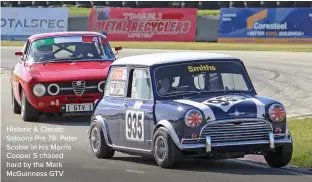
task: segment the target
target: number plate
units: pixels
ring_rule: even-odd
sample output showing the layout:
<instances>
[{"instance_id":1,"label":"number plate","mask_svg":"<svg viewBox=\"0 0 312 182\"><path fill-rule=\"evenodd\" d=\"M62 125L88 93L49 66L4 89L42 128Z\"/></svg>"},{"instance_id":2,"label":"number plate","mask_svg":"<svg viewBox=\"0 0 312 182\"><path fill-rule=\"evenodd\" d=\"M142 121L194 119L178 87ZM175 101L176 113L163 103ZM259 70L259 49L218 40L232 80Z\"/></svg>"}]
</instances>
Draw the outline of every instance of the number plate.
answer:
<instances>
[{"instance_id":1,"label":"number plate","mask_svg":"<svg viewBox=\"0 0 312 182\"><path fill-rule=\"evenodd\" d=\"M87 111L92 111L93 109L93 103L85 103L83 104L70 104L62 105L61 107L61 111L64 112L72 112Z\"/></svg>"}]
</instances>

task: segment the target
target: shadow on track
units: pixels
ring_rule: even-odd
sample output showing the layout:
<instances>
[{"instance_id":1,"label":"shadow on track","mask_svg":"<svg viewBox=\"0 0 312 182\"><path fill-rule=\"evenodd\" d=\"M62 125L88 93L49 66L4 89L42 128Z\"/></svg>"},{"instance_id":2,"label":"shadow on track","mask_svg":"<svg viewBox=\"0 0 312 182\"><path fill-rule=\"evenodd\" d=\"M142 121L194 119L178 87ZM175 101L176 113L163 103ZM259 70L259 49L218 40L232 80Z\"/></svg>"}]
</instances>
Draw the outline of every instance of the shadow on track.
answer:
<instances>
[{"instance_id":1,"label":"shadow on track","mask_svg":"<svg viewBox=\"0 0 312 182\"><path fill-rule=\"evenodd\" d=\"M65 116L54 116L44 115L42 116L41 116L39 121L35 122L31 122L34 123L48 124L55 125L72 126L89 126L90 124L90 117L92 116L69 116L71 117Z\"/></svg>"},{"instance_id":2,"label":"shadow on track","mask_svg":"<svg viewBox=\"0 0 312 182\"><path fill-rule=\"evenodd\" d=\"M226 174L251 175L288 175L295 176L301 174L296 174L288 172L287 169L264 168L250 165L238 162L240 160L232 159L215 160L209 159L184 159L180 167L176 169L165 169L163 170L182 171L207 172ZM141 157L132 156L128 157L115 157L111 160L126 162L130 162L136 164L149 165L153 166L158 167L158 166L152 157Z\"/></svg>"}]
</instances>

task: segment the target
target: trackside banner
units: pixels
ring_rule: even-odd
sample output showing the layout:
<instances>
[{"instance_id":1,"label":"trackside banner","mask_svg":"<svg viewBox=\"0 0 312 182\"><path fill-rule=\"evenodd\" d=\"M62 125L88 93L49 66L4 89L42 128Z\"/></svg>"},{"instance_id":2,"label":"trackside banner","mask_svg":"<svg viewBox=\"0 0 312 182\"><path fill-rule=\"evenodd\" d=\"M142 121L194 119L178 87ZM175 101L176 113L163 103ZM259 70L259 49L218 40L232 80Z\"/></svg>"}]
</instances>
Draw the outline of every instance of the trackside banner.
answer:
<instances>
[{"instance_id":1,"label":"trackside banner","mask_svg":"<svg viewBox=\"0 0 312 182\"><path fill-rule=\"evenodd\" d=\"M91 31L101 32L107 35L108 39L111 41L163 41L190 42L195 40L196 27L197 9L189 8L123 8L92 8L90 14L89 25L88 30Z\"/></svg>"},{"instance_id":2,"label":"trackside banner","mask_svg":"<svg viewBox=\"0 0 312 182\"><path fill-rule=\"evenodd\" d=\"M219 25L219 33L218 42L241 42L264 43L312 43L312 8L222 8L221 11Z\"/></svg>"},{"instance_id":3,"label":"trackside banner","mask_svg":"<svg viewBox=\"0 0 312 182\"><path fill-rule=\"evenodd\" d=\"M68 8L1 8L1 40L25 40L31 35L39 33L67 31L68 25Z\"/></svg>"}]
</instances>

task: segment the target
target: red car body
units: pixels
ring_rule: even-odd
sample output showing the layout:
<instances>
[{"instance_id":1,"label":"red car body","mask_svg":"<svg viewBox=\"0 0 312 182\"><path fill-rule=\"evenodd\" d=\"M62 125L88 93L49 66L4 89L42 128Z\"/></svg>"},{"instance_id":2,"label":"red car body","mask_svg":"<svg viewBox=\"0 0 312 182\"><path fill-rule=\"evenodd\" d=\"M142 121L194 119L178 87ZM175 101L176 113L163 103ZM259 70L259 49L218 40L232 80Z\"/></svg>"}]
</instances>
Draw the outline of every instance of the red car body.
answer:
<instances>
[{"instance_id":1,"label":"red car body","mask_svg":"<svg viewBox=\"0 0 312 182\"><path fill-rule=\"evenodd\" d=\"M12 91L12 100L13 112L17 114L22 113L23 120L38 120L39 115L43 113L51 113L65 115L77 115L92 114L89 112L62 112L61 109L62 105L70 104L89 103L94 103L101 95L100 88L99 82L106 80L108 70L110 65L113 61L98 60L86 61L73 61L53 63L53 62L45 63L30 63L26 60L28 59L29 45L36 40L44 38L59 37L84 36L99 37L106 41L110 51L115 61L115 55L109 45L106 36L99 33L93 32L60 32L56 33L47 33L34 35L28 38L28 39L25 43L23 52L17 52L14 54L21 57L14 67L10 78ZM34 85L38 83L43 84L47 88L51 84L57 84L59 87L59 93L55 95L46 94L39 97L34 94L33 89ZM84 89L82 93L77 94L74 88L74 81L83 85L84 82ZM23 115L27 115L25 108L32 112L28 118ZM27 99L22 102L22 94ZM121 50L121 47L116 47L116 51Z\"/></svg>"}]
</instances>

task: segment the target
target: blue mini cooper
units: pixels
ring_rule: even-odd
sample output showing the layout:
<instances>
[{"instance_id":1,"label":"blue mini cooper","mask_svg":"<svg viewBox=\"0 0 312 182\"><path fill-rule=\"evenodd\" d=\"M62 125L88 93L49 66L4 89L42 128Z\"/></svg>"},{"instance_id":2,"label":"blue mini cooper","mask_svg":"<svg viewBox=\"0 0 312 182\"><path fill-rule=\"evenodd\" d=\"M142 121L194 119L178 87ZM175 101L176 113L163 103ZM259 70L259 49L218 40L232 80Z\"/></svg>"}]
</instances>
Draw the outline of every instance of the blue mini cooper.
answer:
<instances>
[{"instance_id":1,"label":"blue mini cooper","mask_svg":"<svg viewBox=\"0 0 312 182\"><path fill-rule=\"evenodd\" d=\"M137 155L152 155L159 166L163 168L173 168L178 167L183 157L200 157L216 159L233 158L240 158L247 154L256 154L263 155L268 164L273 167L282 167L287 165L291 160L293 148L291 136L287 125L285 107L279 102L273 99L257 95L243 63L240 59L226 55L195 52L173 52L169 53L160 53L132 56L119 59L111 65L102 97L95 102L95 108L93 112L89 134L91 148L97 158L112 158L116 151Z\"/></svg>"}]
</instances>

